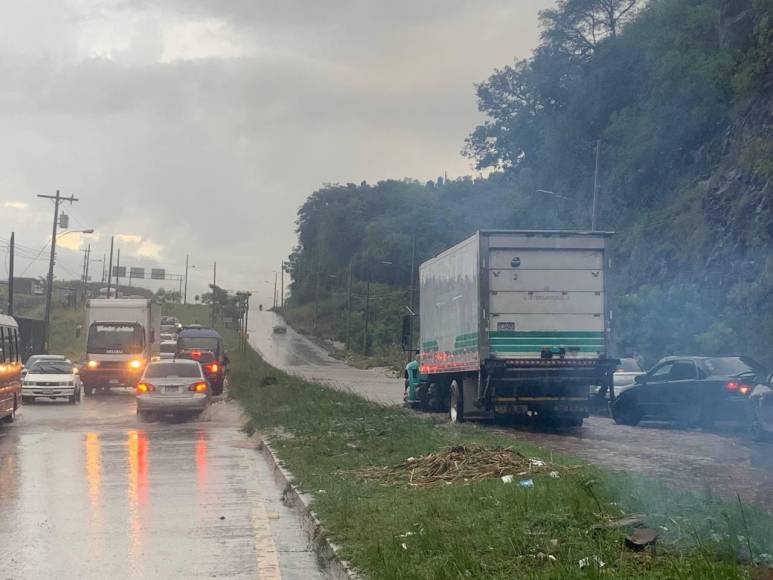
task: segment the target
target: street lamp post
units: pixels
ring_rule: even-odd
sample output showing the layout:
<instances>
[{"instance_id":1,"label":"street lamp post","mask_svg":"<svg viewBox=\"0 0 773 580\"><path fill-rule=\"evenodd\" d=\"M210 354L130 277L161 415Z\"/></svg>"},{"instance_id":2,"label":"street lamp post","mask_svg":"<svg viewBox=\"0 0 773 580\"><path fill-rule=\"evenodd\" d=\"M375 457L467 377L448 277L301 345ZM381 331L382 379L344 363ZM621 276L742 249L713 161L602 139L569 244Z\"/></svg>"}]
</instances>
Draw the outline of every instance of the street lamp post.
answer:
<instances>
[{"instance_id":1,"label":"street lamp post","mask_svg":"<svg viewBox=\"0 0 773 580\"><path fill-rule=\"evenodd\" d=\"M71 230L57 234L57 221L55 217L54 222L51 245L51 249L48 274L44 320L44 350L47 355L49 351L50 323L51 308L53 285L55 257L56 242L57 238L73 233L93 234L94 229L78 230ZM57 190L56 202L55 207L58 214L58 205L61 198Z\"/></svg>"}]
</instances>

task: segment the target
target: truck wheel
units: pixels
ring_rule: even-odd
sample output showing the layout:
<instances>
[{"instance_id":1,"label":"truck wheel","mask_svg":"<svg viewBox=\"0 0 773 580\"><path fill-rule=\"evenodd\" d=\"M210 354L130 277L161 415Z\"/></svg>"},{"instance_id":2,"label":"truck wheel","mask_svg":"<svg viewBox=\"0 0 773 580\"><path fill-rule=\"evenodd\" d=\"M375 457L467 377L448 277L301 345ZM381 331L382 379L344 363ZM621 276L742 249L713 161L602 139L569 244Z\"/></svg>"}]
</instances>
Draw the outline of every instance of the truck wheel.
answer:
<instances>
[{"instance_id":1,"label":"truck wheel","mask_svg":"<svg viewBox=\"0 0 773 580\"><path fill-rule=\"evenodd\" d=\"M456 424L462 423L464 420L463 405L463 395L461 387L457 381L453 380L450 387L449 408L449 418L451 423Z\"/></svg>"},{"instance_id":2,"label":"truck wheel","mask_svg":"<svg viewBox=\"0 0 773 580\"><path fill-rule=\"evenodd\" d=\"M18 404L16 399L14 396L13 406L11 410L10 414L3 418L3 421L7 423L12 423L15 421L16 417L16 413L18 408Z\"/></svg>"}]
</instances>

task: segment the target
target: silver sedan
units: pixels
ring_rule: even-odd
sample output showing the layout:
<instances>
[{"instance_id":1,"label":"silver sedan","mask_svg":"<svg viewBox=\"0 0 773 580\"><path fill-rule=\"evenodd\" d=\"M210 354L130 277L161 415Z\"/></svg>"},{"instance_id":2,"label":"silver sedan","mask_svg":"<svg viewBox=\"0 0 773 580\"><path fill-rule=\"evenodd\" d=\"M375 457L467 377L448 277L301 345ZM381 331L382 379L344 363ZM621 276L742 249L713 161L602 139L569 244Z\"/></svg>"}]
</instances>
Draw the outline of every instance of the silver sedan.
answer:
<instances>
[{"instance_id":1,"label":"silver sedan","mask_svg":"<svg viewBox=\"0 0 773 580\"><path fill-rule=\"evenodd\" d=\"M185 359L173 359L153 362L148 365L136 387L137 413L141 420L155 414L199 414L211 403L211 389L198 362Z\"/></svg>"}]
</instances>

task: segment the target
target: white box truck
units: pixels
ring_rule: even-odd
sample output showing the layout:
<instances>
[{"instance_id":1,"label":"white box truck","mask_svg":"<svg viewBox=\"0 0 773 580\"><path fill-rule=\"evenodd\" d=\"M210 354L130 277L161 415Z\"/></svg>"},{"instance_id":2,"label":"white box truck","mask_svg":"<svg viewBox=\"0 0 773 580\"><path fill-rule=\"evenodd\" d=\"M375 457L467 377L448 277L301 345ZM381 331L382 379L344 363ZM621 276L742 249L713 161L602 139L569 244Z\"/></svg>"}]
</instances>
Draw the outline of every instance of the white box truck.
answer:
<instances>
[{"instance_id":1,"label":"white box truck","mask_svg":"<svg viewBox=\"0 0 773 580\"><path fill-rule=\"evenodd\" d=\"M523 414L566 426L578 426L589 413L591 386L601 386L603 392L613 389L613 375L617 361L608 355L609 313L606 304L606 242L611 232L537 231L481 231L419 266L420 320L420 341L417 360L406 367L406 403L423 409L447 410L454 423L467 418L490 418L498 414Z\"/></svg>"},{"instance_id":2,"label":"white box truck","mask_svg":"<svg viewBox=\"0 0 773 580\"><path fill-rule=\"evenodd\" d=\"M87 394L92 394L99 390L106 390L114 386L134 387L148 362L159 354L160 346L160 306L149 299L89 299L86 305L86 361L81 370L81 378Z\"/></svg>"}]
</instances>

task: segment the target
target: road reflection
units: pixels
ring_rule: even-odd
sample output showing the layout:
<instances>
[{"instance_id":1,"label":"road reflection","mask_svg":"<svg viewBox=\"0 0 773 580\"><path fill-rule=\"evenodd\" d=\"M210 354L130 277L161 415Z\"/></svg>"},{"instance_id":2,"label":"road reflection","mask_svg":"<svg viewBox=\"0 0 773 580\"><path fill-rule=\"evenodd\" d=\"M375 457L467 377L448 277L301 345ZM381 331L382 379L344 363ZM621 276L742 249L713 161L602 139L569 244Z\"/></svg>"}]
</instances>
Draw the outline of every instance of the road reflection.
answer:
<instances>
[{"instance_id":1,"label":"road reflection","mask_svg":"<svg viewBox=\"0 0 773 580\"><path fill-rule=\"evenodd\" d=\"M91 509L91 528L99 528L102 522L101 503L101 486L102 480L101 465L102 461L101 452L101 445L98 432L88 432L84 440L85 450L85 462L87 489L88 496Z\"/></svg>"},{"instance_id":2,"label":"road reflection","mask_svg":"<svg viewBox=\"0 0 773 580\"><path fill-rule=\"evenodd\" d=\"M202 431L198 431L195 453L197 480L197 488L200 495L206 495L207 489L207 442L205 433Z\"/></svg>"},{"instance_id":3,"label":"road reflection","mask_svg":"<svg viewBox=\"0 0 773 580\"><path fill-rule=\"evenodd\" d=\"M132 569L141 577L143 556L141 511L147 504L147 436L144 431L130 430L127 434L128 472L129 479L128 484L129 553Z\"/></svg>"}]
</instances>

